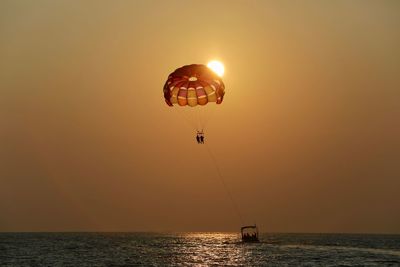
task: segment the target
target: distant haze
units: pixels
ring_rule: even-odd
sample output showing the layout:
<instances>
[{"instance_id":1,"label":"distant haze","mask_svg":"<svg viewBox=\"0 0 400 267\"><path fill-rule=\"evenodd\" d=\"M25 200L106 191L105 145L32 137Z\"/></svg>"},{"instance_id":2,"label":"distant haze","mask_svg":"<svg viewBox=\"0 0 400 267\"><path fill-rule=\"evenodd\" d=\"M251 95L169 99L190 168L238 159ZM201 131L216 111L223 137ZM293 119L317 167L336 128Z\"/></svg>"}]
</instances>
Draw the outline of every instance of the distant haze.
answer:
<instances>
[{"instance_id":1,"label":"distant haze","mask_svg":"<svg viewBox=\"0 0 400 267\"><path fill-rule=\"evenodd\" d=\"M258 223L261 231L290 232L353 232L400 233L400 1L140 1L42 1L2 0L0 4L0 231L237 231L242 223ZM207 62L216 58L225 64L226 95L223 104L216 108L206 130L206 142L214 154L226 183L245 221L238 220L205 147L195 143L195 133L183 120L178 107L167 107L161 90L169 73L182 65Z\"/></svg>"}]
</instances>

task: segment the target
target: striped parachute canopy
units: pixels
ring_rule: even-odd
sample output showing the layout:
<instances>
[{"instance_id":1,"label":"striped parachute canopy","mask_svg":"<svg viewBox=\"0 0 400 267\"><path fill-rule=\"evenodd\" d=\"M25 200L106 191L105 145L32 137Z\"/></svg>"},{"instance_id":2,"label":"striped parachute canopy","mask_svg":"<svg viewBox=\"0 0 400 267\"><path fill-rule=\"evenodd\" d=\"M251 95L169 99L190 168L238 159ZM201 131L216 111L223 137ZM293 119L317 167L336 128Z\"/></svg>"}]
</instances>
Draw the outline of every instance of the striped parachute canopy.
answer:
<instances>
[{"instance_id":1,"label":"striped parachute canopy","mask_svg":"<svg viewBox=\"0 0 400 267\"><path fill-rule=\"evenodd\" d=\"M205 105L209 102L215 102L218 104L222 103L224 95L225 86L222 80L219 76L206 66L201 64L193 64L191 65L187 65L177 69L172 73L169 76L164 86L164 96L166 103L170 106L177 104L181 106L185 106L187 105L193 107L197 105Z\"/></svg>"}]
</instances>

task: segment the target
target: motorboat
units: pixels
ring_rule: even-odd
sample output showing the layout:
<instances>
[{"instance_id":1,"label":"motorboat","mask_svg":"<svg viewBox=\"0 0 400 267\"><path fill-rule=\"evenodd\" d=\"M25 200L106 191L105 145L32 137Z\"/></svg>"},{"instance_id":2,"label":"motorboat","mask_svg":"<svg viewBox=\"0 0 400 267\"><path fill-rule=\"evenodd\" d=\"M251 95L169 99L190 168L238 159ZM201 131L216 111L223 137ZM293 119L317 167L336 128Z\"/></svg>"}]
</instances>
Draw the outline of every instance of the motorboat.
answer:
<instances>
[{"instance_id":1,"label":"motorboat","mask_svg":"<svg viewBox=\"0 0 400 267\"><path fill-rule=\"evenodd\" d=\"M248 225L250 226L245 226L241 227L241 234L242 242L259 242L259 234L258 229L256 225Z\"/></svg>"}]
</instances>

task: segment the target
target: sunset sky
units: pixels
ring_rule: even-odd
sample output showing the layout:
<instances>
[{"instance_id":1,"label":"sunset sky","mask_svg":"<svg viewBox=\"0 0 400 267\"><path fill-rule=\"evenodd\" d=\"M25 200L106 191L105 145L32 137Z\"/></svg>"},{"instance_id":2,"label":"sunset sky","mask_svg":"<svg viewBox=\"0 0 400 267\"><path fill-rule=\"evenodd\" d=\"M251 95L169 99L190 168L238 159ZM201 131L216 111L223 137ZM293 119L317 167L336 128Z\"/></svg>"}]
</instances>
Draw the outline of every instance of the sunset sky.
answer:
<instances>
[{"instance_id":1,"label":"sunset sky","mask_svg":"<svg viewBox=\"0 0 400 267\"><path fill-rule=\"evenodd\" d=\"M233 209L205 147L195 143L195 133L180 116L181 107L170 107L165 104L162 90L169 73L184 65L219 60L225 64L224 84L226 93L223 104L208 103L214 111L206 129L206 141L215 156L226 183L238 205L246 224L257 223L261 232L349 232L400 233L400 1L203 1L161 1L141 0L121 1L45 1L1 0L0 5L0 231L238 231L241 225Z\"/></svg>"}]
</instances>

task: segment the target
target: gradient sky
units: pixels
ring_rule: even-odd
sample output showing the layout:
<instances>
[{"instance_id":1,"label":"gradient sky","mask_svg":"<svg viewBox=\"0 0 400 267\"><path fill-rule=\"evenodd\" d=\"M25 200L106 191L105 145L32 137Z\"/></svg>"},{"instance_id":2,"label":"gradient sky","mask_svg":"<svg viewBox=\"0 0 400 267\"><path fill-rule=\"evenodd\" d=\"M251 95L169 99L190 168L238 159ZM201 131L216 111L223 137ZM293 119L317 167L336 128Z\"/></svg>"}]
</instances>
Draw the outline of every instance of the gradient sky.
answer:
<instances>
[{"instance_id":1,"label":"gradient sky","mask_svg":"<svg viewBox=\"0 0 400 267\"><path fill-rule=\"evenodd\" d=\"M226 95L223 104L217 107L207 127L206 138L246 223L258 222L261 231L298 232L357 232L400 233L400 1L121 1L41 1L1 0L0 5L0 231L236 231L240 225L204 146L195 143L193 130L186 125L179 113L179 107L169 108L163 100L162 87L169 73L182 65L220 59L225 65Z\"/></svg>"}]
</instances>

